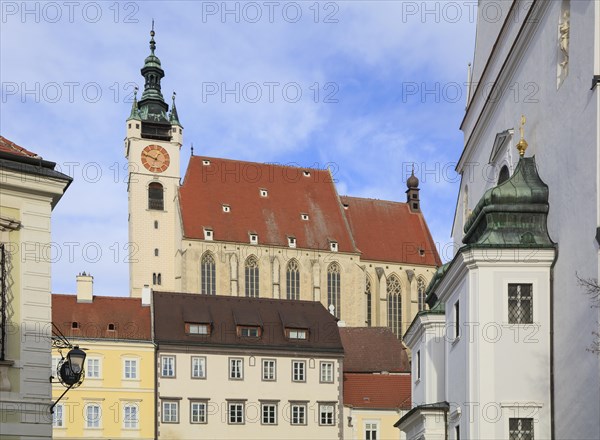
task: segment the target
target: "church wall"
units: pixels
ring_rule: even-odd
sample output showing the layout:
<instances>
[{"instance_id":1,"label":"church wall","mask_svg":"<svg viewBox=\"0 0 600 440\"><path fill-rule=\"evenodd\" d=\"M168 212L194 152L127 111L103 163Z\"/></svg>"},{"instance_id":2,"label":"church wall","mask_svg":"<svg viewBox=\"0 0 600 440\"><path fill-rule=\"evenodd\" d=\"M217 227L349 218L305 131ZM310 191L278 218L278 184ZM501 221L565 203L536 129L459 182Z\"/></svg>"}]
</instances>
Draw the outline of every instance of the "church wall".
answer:
<instances>
[{"instance_id":1,"label":"church wall","mask_svg":"<svg viewBox=\"0 0 600 440\"><path fill-rule=\"evenodd\" d=\"M600 438L600 426L594 422L600 412L600 392L597 386L590 387L585 381L572 381L573 359L577 359L577 373L583 377L598 377L599 357L587 351L593 340L592 332L597 331L598 313L591 307L590 299L577 284L577 276L596 279L598 271L598 245L594 239L598 217L597 150L599 117L596 103L598 90L590 91L590 85L594 70L594 19L597 2L571 1L570 9L568 74L559 86L557 82L557 66L562 56L559 46L559 26L563 2L546 2L546 12L538 19L537 29L514 65L509 63L506 84L516 86L520 93L508 90L491 106L492 110L480 122L482 129L475 137L476 148L463 170L463 198L465 184L469 185L469 208L473 209L485 190L494 185L498 170L494 173L487 165L496 134L509 128L515 128L515 133L510 143L512 171L518 161L515 146L519 139L519 117L526 114L525 137L529 145L526 156L535 155L540 175L550 188L550 209L548 223L550 236L559 245L559 256L554 272L555 344L555 364L556 414L561 414L556 423L556 436L561 438L572 436L575 431L580 438ZM454 232L455 243L460 241L462 225L458 220ZM568 403L575 400L587 403L576 408ZM465 132L465 141L471 132Z\"/></svg>"}]
</instances>

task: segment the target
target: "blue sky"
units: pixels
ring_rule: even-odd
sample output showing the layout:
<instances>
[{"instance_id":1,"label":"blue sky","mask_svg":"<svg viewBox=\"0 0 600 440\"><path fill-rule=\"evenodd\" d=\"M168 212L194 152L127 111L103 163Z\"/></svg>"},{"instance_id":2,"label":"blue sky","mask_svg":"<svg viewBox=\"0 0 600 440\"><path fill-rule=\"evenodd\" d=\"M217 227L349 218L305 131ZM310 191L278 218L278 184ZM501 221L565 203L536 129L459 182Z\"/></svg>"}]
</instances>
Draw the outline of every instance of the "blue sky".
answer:
<instances>
[{"instance_id":1,"label":"blue sky","mask_svg":"<svg viewBox=\"0 0 600 440\"><path fill-rule=\"evenodd\" d=\"M75 180L53 213L53 292L74 292L76 272L92 272L97 295L128 295L128 267L126 263L127 217L126 165L123 143L134 83L143 88L140 70L148 53L149 29L154 18L158 54L166 74L161 84L166 100L176 91L179 116L185 129L181 155L183 176L193 142L195 154L246 160L333 168L340 194L403 201L407 174L413 161L421 184L422 209L444 259L451 257L450 232L459 184L454 168L464 141L458 126L464 114L467 63L472 60L475 35L474 8L477 2L340 1L336 2L201 2L184 1L110 2L3 2L0 41L0 76L2 84L0 134L54 162ZM238 87L239 94L225 92Z\"/></svg>"}]
</instances>

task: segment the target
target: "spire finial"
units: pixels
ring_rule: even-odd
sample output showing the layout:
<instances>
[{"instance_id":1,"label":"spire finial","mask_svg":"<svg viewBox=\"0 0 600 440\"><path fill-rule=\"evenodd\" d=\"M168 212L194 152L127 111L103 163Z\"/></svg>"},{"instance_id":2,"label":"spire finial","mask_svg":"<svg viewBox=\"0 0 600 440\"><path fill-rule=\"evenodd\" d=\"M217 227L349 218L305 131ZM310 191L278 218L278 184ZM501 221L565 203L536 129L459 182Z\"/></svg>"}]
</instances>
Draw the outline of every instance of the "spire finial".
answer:
<instances>
[{"instance_id":1,"label":"spire finial","mask_svg":"<svg viewBox=\"0 0 600 440\"><path fill-rule=\"evenodd\" d=\"M528 144L524 137L524 127L526 123L526 119L524 115L521 116L519 131L520 129L520 140L516 147L519 152L520 156L523 157L528 146Z\"/></svg>"},{"instance_id":2,"label":"spire finial","mask_svg":"<svg viewBox=\"0 0 600 440\"><path fill-rule=\"evenodd\" d=\"M130 115L128 119L140 119L139 114L137 96L138 88L136 85L134 88L134 93Z\"/></svg>"},{"instance_id":3,"label":"spire finial","mask_svg":"<svg viewBox=\"0 0 600 440\"><path fill-rule=\"evenodd\" d=\"M194 156L194 150L193 143L191 143L191 156Z\"/></svg>"},{"instance_id":4,"label":"spire finial","mask_svg":"<svg viewBox=\"0 0 600 440\"><path fill-rule=\"evenodd\" d=\"M156 44L154 38L155 34L154 27L154 19L152 19L152 26L150 34L151 38L150 42L150 46L151 54L154 55L154 52L156 48Z\"/></svg>"}]
</instances>

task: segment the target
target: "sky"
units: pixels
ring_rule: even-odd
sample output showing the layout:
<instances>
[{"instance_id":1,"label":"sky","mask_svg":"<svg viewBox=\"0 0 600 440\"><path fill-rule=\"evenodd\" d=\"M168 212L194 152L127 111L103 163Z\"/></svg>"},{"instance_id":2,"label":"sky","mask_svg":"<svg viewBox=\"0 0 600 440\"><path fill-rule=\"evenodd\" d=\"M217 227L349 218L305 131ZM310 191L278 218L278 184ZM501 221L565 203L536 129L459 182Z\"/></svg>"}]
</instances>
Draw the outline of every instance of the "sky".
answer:
<instances>
[{"instance_id":1,"label":"sky","mask_svg":"<svg viewBox=\"0 0 600 440\"><path fill-rule=\"evenodd\" d=\"M181 151L181 176L185 173L192 144L196 155L332 169L339 194L405 202L406 180L413 164L421 185L421 207L443 260L452 258L450 234L460 179L454 168L462 150L463 138L459 126L465 112L467 65L473 59L477 2L349 1L310 1L286 2L145 1L141 2L1 2L0 51L1 108L0 134L51 161L74 180L52 215L52 290L56 293L75 293L75 274L85 271L94 275L94 294L128 296L126 160L124 156L125 121L129 115L134 86L144 89L140 70L149 51L149 32L154 19L158 55L165 73L161 89L169 105L174 90L185 141Z\"/></svg>"}]
</instances>

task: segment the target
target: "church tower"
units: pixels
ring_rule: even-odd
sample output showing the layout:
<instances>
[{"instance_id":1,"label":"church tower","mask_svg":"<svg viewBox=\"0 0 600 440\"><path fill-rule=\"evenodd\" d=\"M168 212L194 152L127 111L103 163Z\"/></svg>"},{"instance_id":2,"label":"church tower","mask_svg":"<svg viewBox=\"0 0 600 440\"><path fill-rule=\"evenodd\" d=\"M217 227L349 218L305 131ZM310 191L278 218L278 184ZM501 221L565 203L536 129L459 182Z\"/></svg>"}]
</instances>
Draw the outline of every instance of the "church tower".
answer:
<instances>
[{"instance_id":1,"label":"church tower","mask_svg":"<svg viewBox=\"0 0 600 440\"><path fill-rule=\"evenodd\" d=\"M144 88L140 101L137 101L137 88L135 93L130 115L126 122L125 156L128 161L128 205L130 285L130 296L139 297L145 284L156 290L177 290L175 264L177 228L177 192L180 182L180 151L183 140L183 128L180 123L175 105L175 92L170 112L161 92L161 79L165 76L159 58L155 55L156 45L154 38L155 32L152 28L150 44L150 54L145 60L141 73L144 78Z\"/></svg>"}]
</instances>

